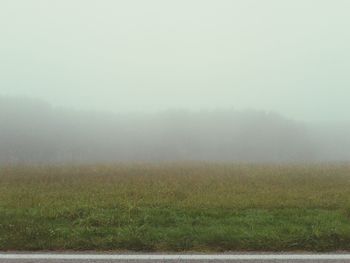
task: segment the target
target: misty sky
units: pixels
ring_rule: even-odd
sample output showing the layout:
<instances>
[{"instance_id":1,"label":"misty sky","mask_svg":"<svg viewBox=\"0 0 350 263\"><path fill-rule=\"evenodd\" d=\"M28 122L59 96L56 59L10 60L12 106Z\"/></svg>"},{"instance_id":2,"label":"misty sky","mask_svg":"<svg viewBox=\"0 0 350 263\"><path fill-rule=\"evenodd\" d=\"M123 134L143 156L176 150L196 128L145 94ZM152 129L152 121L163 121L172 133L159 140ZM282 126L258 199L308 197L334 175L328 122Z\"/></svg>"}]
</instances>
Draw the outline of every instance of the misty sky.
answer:
<instances>
[{"instance_id":1,"label":"misty sky","mask_svg":"<svg viewBox=\"0 0 350 263\"><path fill-rule=\"evenodd\" d=\"M346 0L263 0L146 0L59 0L0 0L0 95L21 95L44 99L55 105L85 109L121 111L152 111L172 108L199 109L227 108L272 110L293 118L304 120L349 120L350 104L350 48L350 1Z\"/></svg>"}]
</instances>

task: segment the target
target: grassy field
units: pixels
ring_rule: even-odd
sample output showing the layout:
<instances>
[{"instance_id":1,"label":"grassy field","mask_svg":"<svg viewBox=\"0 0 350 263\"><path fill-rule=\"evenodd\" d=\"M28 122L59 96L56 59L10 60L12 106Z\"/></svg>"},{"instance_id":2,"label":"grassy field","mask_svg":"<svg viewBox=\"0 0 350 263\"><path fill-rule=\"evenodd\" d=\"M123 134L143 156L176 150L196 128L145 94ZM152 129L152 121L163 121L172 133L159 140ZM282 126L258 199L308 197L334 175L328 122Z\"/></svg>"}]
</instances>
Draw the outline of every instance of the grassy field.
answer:
<instances>
[{"instance_id":1,"label":"grassy field","mask_svg":"<svg viewBox=\"0 0 350 263\"><path fill-rule=\"evenodd\" d=\"M350 250L350 164L328 165L244 165L197 163L175 163L173 164L121 164L113 166L62 166L30 167L20 166L0 168L0 250L122 250L145 251L217 251L240 250L271 251L311 250L315 251Z\"/></svg>"}]
</instances>

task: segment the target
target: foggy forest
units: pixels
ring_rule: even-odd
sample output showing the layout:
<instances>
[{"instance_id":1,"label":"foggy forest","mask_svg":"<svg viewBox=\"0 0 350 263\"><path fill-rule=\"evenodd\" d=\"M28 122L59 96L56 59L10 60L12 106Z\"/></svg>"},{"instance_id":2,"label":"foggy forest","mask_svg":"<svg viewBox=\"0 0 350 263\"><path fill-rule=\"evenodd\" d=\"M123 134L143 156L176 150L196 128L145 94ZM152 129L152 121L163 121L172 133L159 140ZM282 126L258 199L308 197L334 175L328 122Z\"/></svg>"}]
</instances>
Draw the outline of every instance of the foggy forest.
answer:
<instances>
[{"instance_id":1,"label":"foggy forest","mask_svg":"<svg viewBox=\"0 0 350 263\"><path fill-rule=\"evenodd\" d=\"M10 97L2 96L0 100L0 164L17 164L104 163L110 163L124 161L227 161L255 163L318 162L340 162L350 160L350 141L346 138L350 131L350 123L308 122L289 119L277 113L253 110L239 110L229 109L192 111L179 109L161 111L154 113L137 112L120 114L104 112L75 110L54 107L44 101L22 97Z\"/></svg>"}]
</instances>

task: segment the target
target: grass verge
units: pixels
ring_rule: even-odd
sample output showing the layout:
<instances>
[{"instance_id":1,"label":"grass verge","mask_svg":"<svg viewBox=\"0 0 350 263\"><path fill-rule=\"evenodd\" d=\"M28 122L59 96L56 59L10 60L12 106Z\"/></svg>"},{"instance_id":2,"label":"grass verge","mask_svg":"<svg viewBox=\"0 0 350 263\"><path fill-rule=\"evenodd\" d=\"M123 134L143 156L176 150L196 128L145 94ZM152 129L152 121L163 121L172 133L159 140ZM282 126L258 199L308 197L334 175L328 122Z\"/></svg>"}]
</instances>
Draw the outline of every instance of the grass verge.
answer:
<instances>
[{"instance_id":1,"label":"grass verge","mask_svg":"<svg viewBox=\"0 0 350 263\"><path fill-rule=\"evenodd\" d=\"M305 250L312 251L350 250L350 165L240 165L197 163L156 164L123 164L111 166L91 166L1 167L0 172L0 250L122 250L145 251L226 251L232 250L279 251Z\"/></svg>"}]
</instances>

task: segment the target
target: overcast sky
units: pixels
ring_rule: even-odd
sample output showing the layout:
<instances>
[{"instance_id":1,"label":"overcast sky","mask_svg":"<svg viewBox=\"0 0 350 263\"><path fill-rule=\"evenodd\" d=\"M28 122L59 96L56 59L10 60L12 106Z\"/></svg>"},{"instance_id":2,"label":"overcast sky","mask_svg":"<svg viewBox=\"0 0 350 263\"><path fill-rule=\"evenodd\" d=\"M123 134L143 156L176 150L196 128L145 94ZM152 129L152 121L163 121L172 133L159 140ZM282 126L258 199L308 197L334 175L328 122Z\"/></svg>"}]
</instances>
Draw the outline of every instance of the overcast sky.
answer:
<instances>
[{"instance_id":1,"label":"overcast sky","mask_svg":"<svg viewBox=\"0 0 350 263\"><path fill-rule=\"evenodd\" d=\"M117 112L162 110L171 108L200 109L224 108L273 110L290 117L302 120L349 120L350 104L350 1L346 0L254 0L122 0L21 0L0 0L0 95L24 95L46 100L56 105L85 109L110 110Z\"/></svg>"}]
</instances>

